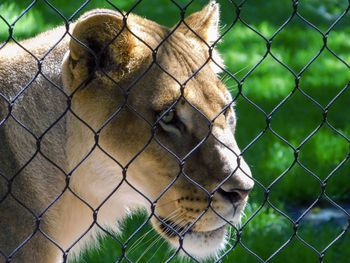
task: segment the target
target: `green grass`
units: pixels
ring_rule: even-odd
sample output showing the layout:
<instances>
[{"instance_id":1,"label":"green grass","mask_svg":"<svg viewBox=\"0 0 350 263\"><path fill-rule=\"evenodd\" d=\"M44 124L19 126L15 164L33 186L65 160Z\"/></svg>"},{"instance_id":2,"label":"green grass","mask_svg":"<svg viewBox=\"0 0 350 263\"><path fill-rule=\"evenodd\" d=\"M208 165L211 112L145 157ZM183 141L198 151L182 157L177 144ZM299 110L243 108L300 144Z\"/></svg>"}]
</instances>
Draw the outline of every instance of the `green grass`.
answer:
<instances>
[{"instance_id":1,"label":"green grass","mask_svg":"<svg viewBox=\"0 0 350 263\"><path fill-rule=\"evenodd\" d=\"M295 90L295 76L270 55L245 79L246 75L258 63L266 51L266 43L261 37L239 22L224 36L218 47L227 66L227 70L239 80L244 79L242 93L259 107L254 106L240 95L237 100L238 125L236 136L242 150L266 128L266 117L262 110L268 115L273 111L271 127L283 140L268 130L250 147L243 154L251 167L254 177L265 187L271 186L269 200L285 212L288 206L308 206L321 194L321 184L315 176L327 181L326 194L340 203L350 203L350 165L348 161L338 168L339 164L349 155L350 145L341 135L350 137L350 116L349 112L350 88L345 92L329 107L327 121L337 132L325 124L309 139L304 141L321 123L323 119L322 107L326 107L332 100L350 81L350 71L346 63L350 64L350 20L348 14L346 19L335 27L329 34L328 47L347 63L339 60L326 50L301 74L299 89ZM322 36L315 30L307 26L301 20L296 18L278 34L272 42L271 53L292 70L297 75L318 52L323 45ZM242 239L243 244L265 260L289 239L293 233L291 223L270 208L264 207L244 229ZM262 1L252 0L242 8L242 17L265 37L270 38L278 29L291 13L290 1ZM49 8L41 1L27 14L14 25L14 35L16 39L22 39L62 23L60 16ZM328 28L346 6L346 1L324 0L321 5L317 0L301 1L299 10L302 15L324 31ZM143 245L137 246L130 254L130 259L135 260L141 257L142 262L161 262L169 255L165 251L170 248L160 239L145 255L141 256L150 246L156 235L147 224L130 242L131 245L143 234L150 230ZM179 9L167 0L160 0L157 6L145 0L133 11L167 26L175 24L179 18ZM300 226L299 235L313 245L318 251L322 251L341 230L339 226L332 221L327 224L317 226L305 223ZM294 237L288 246L270 262L296 262L295 258L305 263L318 261L315 253L298 239ZM122 252L119 244L111 238L103 237L99 249L88 250L80 262L114 262ZM325 253L325 262L348 262L350 238L348 233ZM15 2L7 0L0 2L0 14L11 23L31 1L27 0ZM238 244L233 252L224 257L224 262L259 262ZM141 215L136 215L124 222L124 231L118 237L121 242L125 241L146 218ZM68 19L84 1L74 1L52 0L51 3L62 11ZM228 1L219 1L222 6L222 32L228 29L235 17L234 9ZM259 207L264 198L264 188L257 184L252 195L248 216ZM100 0L89 3L84 10L99 7L111 8L110 4ZM233 78L224 77L233 95L237 95L237 82ZM0 41L8 38L8 28L4 22L0 20ZM129 10L134 2L125 0L115 1L122 10ZM200 8L206 1L197 1L186 11L189 13ZM293 148L299 148L299 164L294 162L295 158ZM276 109L282 100L293 92L287 101ZM318 205L328 205L324 197ZM317 101L319 105L308 98L305 94Z\"/></svg>"}]
</instances>

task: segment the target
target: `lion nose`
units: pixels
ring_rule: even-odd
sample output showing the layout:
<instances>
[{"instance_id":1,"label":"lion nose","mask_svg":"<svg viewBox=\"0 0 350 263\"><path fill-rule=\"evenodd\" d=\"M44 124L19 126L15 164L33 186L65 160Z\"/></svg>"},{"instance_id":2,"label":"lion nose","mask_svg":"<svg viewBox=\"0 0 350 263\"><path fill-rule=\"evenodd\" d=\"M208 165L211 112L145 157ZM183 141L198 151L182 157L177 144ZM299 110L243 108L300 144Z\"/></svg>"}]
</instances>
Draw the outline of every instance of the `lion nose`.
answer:
<instances>
[{"instance_id":1,"label":"lion nose","mask_svg":"<svg viewBox=\"0 0 350 263\"><path fill-rule=\"evenodd\" d=\"M224 190L223 188L219 188L218 191L219 194L230 201L232 203L236 205L238 205L244 201L247 197L252 189L253 188L247 189L236 189Z\"/></svg>"}]
</instances>

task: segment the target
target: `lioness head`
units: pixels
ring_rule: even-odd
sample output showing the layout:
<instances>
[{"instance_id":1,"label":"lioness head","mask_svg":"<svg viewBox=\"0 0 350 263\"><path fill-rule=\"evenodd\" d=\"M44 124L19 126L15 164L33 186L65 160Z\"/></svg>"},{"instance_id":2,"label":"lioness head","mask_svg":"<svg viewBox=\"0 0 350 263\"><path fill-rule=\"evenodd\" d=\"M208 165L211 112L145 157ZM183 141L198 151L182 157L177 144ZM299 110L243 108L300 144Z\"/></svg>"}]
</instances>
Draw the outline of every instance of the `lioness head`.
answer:
<instances>
[{"instance_id":1,"label":"lioness head","mask_svg":"<svg viewBox=\"0 0 350 263\"><path fill-rule=\"evenodd\" d=\"M202 10L189 16L185 21L170 29L134 15L125 15L109 10L96 10L82 16L73 29L69 51L66 55L63 67L64 85L72 95L72 110L96 132L95 138L99 149L121 167L125 181L123 183L133 185L135 197L144 194L145 204L154 215L151 221L155 229L175 247L181 246L187 253L198 258L215 254L224 244L226 223L238 224L240 220L242 211L247 201L248 194L253 186L250 170L242 158L234 136L236 121L230 93L217 75L221 60L211 46L218 39L219 5L211 3Z\"/></svg>"}]
</instances>

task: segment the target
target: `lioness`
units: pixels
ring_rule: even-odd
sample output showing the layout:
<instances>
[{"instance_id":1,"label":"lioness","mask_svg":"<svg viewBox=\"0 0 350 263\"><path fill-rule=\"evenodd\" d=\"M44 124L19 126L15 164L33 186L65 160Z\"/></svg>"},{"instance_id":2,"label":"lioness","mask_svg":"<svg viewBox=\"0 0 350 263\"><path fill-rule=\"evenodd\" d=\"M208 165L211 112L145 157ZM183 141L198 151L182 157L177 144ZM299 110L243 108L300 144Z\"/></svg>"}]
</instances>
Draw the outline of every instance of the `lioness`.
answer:
<instances>
[{"instance_id":1,"label":"lioness","mask_svg":"<svg viewBox=\"0 0 350 263\"><path fill-rule=\"evenodd\" d=\"M132 209L144 207L153 215L151 221L154 228L175 247L198 259L205 258L218 252L225 242L225 227L228 222L237 225L253 184L249 168L242 158L233 134L236 121L230 94L217 75L220 58L209 46L218 39L219 5L212 2L200 11L189 16L185 21L171 29L132 14L126 16L111 10L94 10L83 15L67 31L64 25L18 44L8 43L0 51L0 262L48 263L65 261L72 255L76 255L99 235L111 229L116 230L118 220L123 219Z\"/></svg>"}]
</instances>

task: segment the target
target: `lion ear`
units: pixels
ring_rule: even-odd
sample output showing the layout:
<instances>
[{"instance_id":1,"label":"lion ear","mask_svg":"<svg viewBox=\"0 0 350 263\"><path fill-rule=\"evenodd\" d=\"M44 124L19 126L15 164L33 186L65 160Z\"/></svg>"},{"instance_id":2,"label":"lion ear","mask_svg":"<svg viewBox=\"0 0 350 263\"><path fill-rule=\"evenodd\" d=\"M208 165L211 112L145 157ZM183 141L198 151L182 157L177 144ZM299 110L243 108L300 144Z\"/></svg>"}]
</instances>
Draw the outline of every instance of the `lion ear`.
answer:
<instances>
[{"instance_id":1,"label":"lion ear","mask_svg":"<svg viewBox=\"0 0 350 263\"><path fill-rule=\"evenodd\" d=\"M115 81L119 81L135 69L140 62L143 51L139 41L132 35L123 19L122 14L108 10L94 10L83 15L76 23L72 32L68 50L63 63L63 79L64 85L74 89L91 77L98 78L106 77L106 74Z\"/></svg>"},{"instance_id":2,"label":"lion ear","mask_svg":"<svg viewBox=\"0 0 350 263\"><path fill-rule=\"evenodd\" d=\"M202 10L191 15L184 20L184 22L180 25L178 30L188 37L193 39L198 42L204 44L203 41L210 46L218 40L219 36L219 31L220 11L219 4L212 0L208 5L205 6ZM212 52L210 66L215 73L221 73L225 67L222 58L215 48Z\"/></svg>"},{"instance_id":3,"label":"lion ear","mask_svg":"<svg viewBox=\"0 0 350 263\"><path fill-rule=\"evenodd\" d=\"M218 38L219 34L219 29L220 13L219 4L214 1L212 1L201 10L195 13L186 18L179 28L182 33L186 35L189 35L198 39L198 36L203 40L209 45L213 44ZM194 30L195 34L192 32Z\"/></svg>"}]
</instances>

